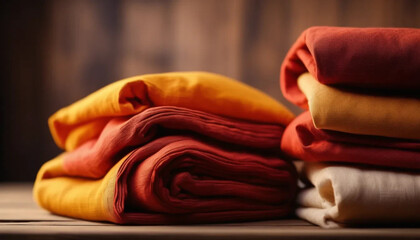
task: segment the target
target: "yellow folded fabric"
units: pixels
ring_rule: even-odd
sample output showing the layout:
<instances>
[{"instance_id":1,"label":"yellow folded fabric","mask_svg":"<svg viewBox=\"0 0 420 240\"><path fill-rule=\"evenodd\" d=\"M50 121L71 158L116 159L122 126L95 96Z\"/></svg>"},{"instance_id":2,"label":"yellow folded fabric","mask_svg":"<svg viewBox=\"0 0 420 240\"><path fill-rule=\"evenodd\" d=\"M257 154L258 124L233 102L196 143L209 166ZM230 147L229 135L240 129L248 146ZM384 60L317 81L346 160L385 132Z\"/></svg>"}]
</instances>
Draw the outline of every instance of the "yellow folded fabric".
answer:
<instances>
[{"instance_id":1,"label":"yellow folded fabric","mask_svg":"<svg viewBox=\"0 0 420 240\"><path fill-rule=\"evenodd\" d=\"M199 141L201 132L204 139L213 138L211 142L218 140L229 144L274 150L276 140L280 145L280 138L285 126L294 118L293 114L273 98L247 85L220 75L202 72L176 72L133 77L113 83L60 110L49 118L50 129L56 143L67 151L41 166L34 187L34 198L40 206L56 214L89 220L144 224L212 222L235 220L249 220L283 216L291 210L290 203L295 193L295 174L288 162L277 158L262 156L219 146ZM210 197L194 184L208 184L217 197ZM217 167L228 174L218 181ZM224 191L235 187L231 197L225 197ZM183 199L185 194L193 196L191 202L178 200ZM171 194L167 204L164 200L169 187ZM283 188L281 184L273 183L273 178L288 186ZM171 136L171 130L180 134L178 130L185 134ZM250 201L260 194L262 200ZM250 182L247 175L254 171ZM183 192L184 184L189 193ZM277 193L266 196L269 191ZM203 178L195 178L202 173ZM235 196L243 196L243 201ZM198 167L202 160L204 166ZM240 176L242 170L246 176ZM229 173L230 168L234 177Z\"/></svg>"},{"instance_id":2,"label":"yellow folded fabric","mask_svg":"<svg viewBox=\"0 0 420 240\"><path fill-rule=\"evenodd\" d=\"M98 136L111 117L133 115L153 106L178 106L234 118L266 123L274 123L286 125L294 118L293 114L282 105L264 93L237 81L220 75L203 72L175 72L171 73L143 75L124 79L109 85L99 90L67 107L60 110L50 117L49 122L50 130L57 145L69 152L88 140Z\"/></svg>"},{"instance_id":3,"label":"yellow folded fabric","mask_svg":"<svg viewBox=\"0 0 420 240\"><path fill-rule=\"evenodd\" d=\"M420 140L420 99L389 96L378 96L362 94L343 90L321 84L310 73L304 73L298 79L298 84L299 88L305 95L307 99L309 108L314 124L317 128L333 130L350 133L391 137L414 139Z\"/></svg>"},{"instance_id":4,"label":"yellow folded fabric","mask_svg":"<svg viewBox=\"0 0 420 240\"><path fill-rule=\"evenodd\" d=\"M116 178L118 170L126 157L122 159L116 164L112 168L103 178L98 180L66 176L62 161L62 155L60 155L44 164L39 171L34 186L34 198L39 205L55 213L60 215L90 220L116 222L113 212L113 204Z\"/></svg>"},{"instance_id":5,"label":"yellow folded fabric","mask_svg":"<svg viewBox=\"0 0 420 240\"><path fill-rule=\"evenodd\" d=\"M301 206L296 212L298 216L322 227L328 228L332 228L344 226L356 226L398 224L409 223L411 224L420 223L420 174L411 172L401 172L390 170L384 170L335 165L329 165L318 163L312 163L304 162L303 174L314 186L304 190L298 195L298 202Z\"/></svg>"}]
</instances>

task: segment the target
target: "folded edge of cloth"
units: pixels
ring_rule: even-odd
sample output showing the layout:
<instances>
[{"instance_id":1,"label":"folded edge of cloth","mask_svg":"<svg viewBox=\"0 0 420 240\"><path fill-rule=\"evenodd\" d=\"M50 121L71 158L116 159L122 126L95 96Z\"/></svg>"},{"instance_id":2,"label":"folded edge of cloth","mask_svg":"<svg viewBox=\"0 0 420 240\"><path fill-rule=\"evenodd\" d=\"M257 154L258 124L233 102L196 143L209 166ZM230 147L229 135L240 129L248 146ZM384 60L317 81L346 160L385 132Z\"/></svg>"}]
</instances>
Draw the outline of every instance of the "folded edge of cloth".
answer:
<instances>
[{"instance_id":1,"label":"folded edge of cloth","mask_svg":"<svg viewBox=\"0 0 420 240\"><path fill-rule=\"evenodd\" d=\"M33 196L38 205L47 210L53 213L69 217L79 218L87 220L117 222L112 208L115 189L115 183L117 172L124 159L115 164L109 172L101 179L92 179L67 176L63 167L62 154L45 163L38 172L33 190Z\"/></svg>"},{"instance_id":2,"label":"folded edge of cloth","mask_svg":"<svg viewBox=\"0 0 420 240\"><path fill-rule=\"evenodd\" d=\"M413 169L420 169L420 141L405 139L382 137L377 136L359 135L315 128L311 116L309 112L305 112L300 115L285 128L281 142L281 150L293 157L307 161L322 161L339 162L360 163L379 166L383 166Z\"/></svg>"},{"instance_id":3,"label":"folded edge of cloth","mask_svg":"<svg viewBox=\"0 0 420 240\"><path fill-rule=\"evenodd\" d=\"M72 150L84 142L98 136L110 118L115 117L133 115L142 111L151 106L166 106L166 105L183 107L228 117L257 122L286 125L295 117L289 110L277 101L259 90L240 82L221 75L203 72L174 72L136 76L115 82L66 107L59 110L49 118L50 131L57 145L67 151Z\"/></svg>"},{"instance_id":4,"label":"folded edge of cloth","mask_svg":"<svg viewBox=\"0 0 420 240\"><path fill-rule=\"evenodd\" d=\"M37 177L34 188L34 197L40 206L57 214L89 220L109 221L117 223L156 224L175 224L270 219L284 216L290 213L296 191L296 173L292 163L280 159L224 149L200 141L194 138L182 136L170 136L157 139L135 150L121 160L100 180L66 176L61 156L44 164Z\"/></svg>"},{"instance_id":5,"label":"folded edge of cloth","mask_svg":"<svg viewBox=\"0 0 420 240\"><path fill-rule=\"evenodd\" d=\"M394 224L413 223L420 224L420 174L412 172L400 172L393 170L384 170L350 166L330 165L319 163L310 163L306 162L303 169L303 174L314 186L306 189L299 193L297 202L301 205L296 212L298 216L324 228L333 228L343 226L390 225Z\"/></svg>"},{"instance_id":6,"label":"folded edge of cloth","mask_svg":"<svg viewBox=\"0 0 420 240\"><path fill-rule=\"evenodd\" d=\"M420 140L420 99L390 96L382 96L361 94L356 92L346 91L325 85L320 83L310 73L303 73L297 80L299 88L305 95L314 124L318 128L357 134L371 135L402 138L415 139Z\"/></svg>"},{"instance_id":7,"label":"folded edge of cloth","mask_svg":"<svg viewBox=\"0 0 420 240\"><path fill-rule=\"evenodd\" d=\"M280 81L283 94L285 98L303 108L307 108L307 102L304 95L297 86L297 79L302 73L309 72L322 84L378 89L415 91L420 89L420 68L420 33L420 29L408 28L366 28L332 27L319 26L306 29L298 38L287 54L282 64Z\"/></svg>"},{"instance_id":8,"label":"folded edge of cloth","mask_svg":"<svg viewBox=\"0 0 420 240\"><path fill-rule=\"evenodd\" d=\"M91 139L72 151L64 153L62 157L64 166L66 173L72 176L99 178L103 177L114 164L119 161L121 157L136 148L145 144L156 138L167 135L184 133L189 134L199 134L201 139L205 139L209 142L219 141L223 144L238 148L245 148L249 150L269 152L278 152L278 148L284 128L279 125L273 125L261 123L253 123L219 116L195 110L185 108L169 106L163 106L161 107L152 107L131 117L125 117L115 118L109 121L101 133L98 138Z\"/></svg>"}]
</instances>

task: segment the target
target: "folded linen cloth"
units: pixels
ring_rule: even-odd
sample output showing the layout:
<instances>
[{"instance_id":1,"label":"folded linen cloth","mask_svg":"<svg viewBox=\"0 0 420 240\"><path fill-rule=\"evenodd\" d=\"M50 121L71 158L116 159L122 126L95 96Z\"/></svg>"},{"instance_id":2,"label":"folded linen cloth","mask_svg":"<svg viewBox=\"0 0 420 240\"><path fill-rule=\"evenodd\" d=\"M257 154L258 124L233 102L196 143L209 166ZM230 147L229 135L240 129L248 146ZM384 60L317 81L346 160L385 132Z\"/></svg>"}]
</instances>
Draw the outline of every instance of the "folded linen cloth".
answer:
<instances>
[{"instance_id":1,"label":"folded linen cloth","mask_svg":"<svg viewBox=\"0 0 420 240\"><path fill-rule=\"evenodd\" d=\"M169 106L163 106L161 107L152 107L132 117L121 117L110 120L105 127L98 138L89 140L74 150L63 154L63 167L68 175L82 177L99 178L103 177L120 158L139 146L162 136L170 134L172 130L184 130L181 132L174 132L174 134L187 133L193 133L200 134L200 139L206 137L207 141L211 141L218 140L239 147L259 148L266 152L272 151L278 148L283 130L283 126L258 123L253 123L231 119L195 110L185 108Z\"/></svg>"},{"instance_id":2,"label":"folded linen cloth","mask_svg":"<svg viewBox=\"0 0 420 240\"><path fill-rule=\"evenodd\" d=\"M255 89L225 77L207 73L195 72L191 73L173 73L142 76L124 80L110 85L67 107L60 110L49 119L50 129L58 145L68 150L42 166L37 176L34 187L34 196L39 205L54 213L82 219L137 224L176 224L252 220L276 218L287 215L291 210L296 190L296 174L293 164L276 157L284 126L294 117L287 109L276 101Z\"/></svg>"},{"instance_id":3,"label":"folded linen cloth","mask_svg":"<svg viewBox=\"0 0 420 240\"><path fill-rule=\"evenodd\" d=\"M408 223L413 224L415 223L420 224L420 174L411 172L398 172L394 170L384 170L335 165L330 165L319 163L312 163L304 162L303 174L314 186L304 190L298 195L298 203L301 205L296 212L298 216L322 227L331 228L343 226L361 226L387 224L387 225Z\"/></svg>"},{"instance_id":4,"label":"folded linen cloth","mask_svg":"<svg viewBox=\"0 0 420 240\"><path fill-rule=\"evenodd\" d=\"M350 134L341 132L318 129L314 126L309 112L304 112L289 124L285 130L281 142L281 150L293 157L307 161L313 161L317 162L322 161L339 162L360 163L373 165L413 169L420 169L420 142L413 140L363 135Z\"/></svg>"},{"instance_id":5,"label":"folded linen cloth","mask_svg":"<svg viewBox=\"0 0 420 240\"><path fill-rule=\"evenodd\" d=\"M420 29L398 28L359 28L337 27L311 27L303 32L288 52L281 68L281 89L286 99L304 108L308 108L306 97L298 87L297 80L302 73L309 72L322 84L349 87L379 89L385 89L389 91L408 91L416 93L420 88L420 57Z\"/></svg>"},{"instance_id":6,"label":"folded linen cloth","mask_svg":"<svg viewBox=\"0 0 420 240\"><path fill-rule=\"evenodd\" d=\"M78 101L67 107L61 109L49 118L50 130L55 141L58 146L68 151L75 149L83 143L98 136L109 120L114 117L134 115L151 106L179 106L228 117L264 123L275 123L285 126L295 117L288 109L272 98L258 90L242 83L221 75L203 72L171 72L173 73L152 74L133 77L118 81L107 86Z\"/></svg>"},{"instance_id":7,"label":"folded linen cloth","mask_svg":"<svg viewBox=\"0 0 420 240\"><path fill-rule=\"evenodd\" d=\"M305 73L298 77L297 82L299 89L305 95L314 124L317 128L333 130L350 133L391 137L415 139L420 140L420 98L414 98L390 96L383 96L364 94L331 87L320 83L310 73Z\"/></svg>"},{"instance_id":8,"label":"folded linen cloth","mask_svg":"<svg viewBox=\"0 0 420 240\"><path fill-rule=\"evenodd\" d=\"M269 157L221 147L206 143L196 138L175 135L156 139L132 151L118 162L100 179L80 177L72 175L72 168L69 172L66 167L64 154L44 164L38 174L34 188L34 196L39 205L56 214L89 220L108 221L124 224L176 224L271 219L287 215L291 210L296 189L296 175L292 164L275 157ZM73 151L84 151L79 148Z\"/></svg>"}]
</instances>

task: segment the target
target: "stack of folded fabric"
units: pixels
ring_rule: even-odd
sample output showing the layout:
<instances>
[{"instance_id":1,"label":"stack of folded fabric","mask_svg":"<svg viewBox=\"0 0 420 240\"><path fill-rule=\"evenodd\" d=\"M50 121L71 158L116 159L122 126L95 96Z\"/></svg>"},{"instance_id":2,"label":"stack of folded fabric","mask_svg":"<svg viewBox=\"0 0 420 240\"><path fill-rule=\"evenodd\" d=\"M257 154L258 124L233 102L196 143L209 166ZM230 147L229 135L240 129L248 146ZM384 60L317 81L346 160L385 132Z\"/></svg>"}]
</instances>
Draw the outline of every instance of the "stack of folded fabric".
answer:
<instances>
[{"instance_id":1,"label":"stack of folded fabric","mask_svg":"<svg viewBox=\"0 0 420 240\"><path fill-rule=\"evenodd\" d=\"M312 186L300 193L297 201L301 206L297 211L298 216L324 227L350 226L368 224L420 223L420 37L420 29L371 28L312 27L303 32L287 54L281 69L281 86L284 96L290 101L307 110L293 121L285 130L281 144L281 149L296 158L304 160L303 175Z\"/></svg>"},{"instance_id":2,"label":"stack of folded fabric","mask_svg":"<svg viewBox=\"0 0 420 240\"><path fill-rule=\"evenodd\" d=\"M283 105L255 89L223 76L200 72L183 72L138 76L113 83L52 115L49 120L50 129L55 141L65 152L42 166L38 174L34 188L34 196L39 205L53 213L82 219L135 224L176 224L271 219L287 215L292 208L296 189L296 173L293 164L279 158L278 148L285 126L295 117Z\"/></svg>"}]
</instances>

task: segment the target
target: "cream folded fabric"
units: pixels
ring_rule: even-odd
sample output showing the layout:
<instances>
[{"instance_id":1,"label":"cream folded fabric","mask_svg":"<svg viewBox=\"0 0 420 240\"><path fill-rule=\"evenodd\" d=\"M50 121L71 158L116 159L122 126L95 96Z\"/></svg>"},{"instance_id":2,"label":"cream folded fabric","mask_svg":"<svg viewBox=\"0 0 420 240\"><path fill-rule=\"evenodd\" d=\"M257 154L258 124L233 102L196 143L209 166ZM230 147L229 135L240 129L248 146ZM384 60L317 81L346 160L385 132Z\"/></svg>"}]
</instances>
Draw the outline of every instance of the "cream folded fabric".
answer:
<instances>
[{"instance_id":1,"label":"cream folded fabric","mask_svg":"<svg viewBox=\"0 0 420 240\"><path fill-rule=\"evenodd\" d=\"M310 73L304 73L298 79L298 84L299 88L306 96L314 124L317 128L333 130L350 133L412 139L420 140L420 98L409 98L389 96L380 96L368 95L355 92L345 91L319 83Z\"/></svg>"},{"instance_id":2,"label":"cream folded fabric","mask_svg":"<svg viewBox=\"0 0 420 240\"><path fill-rule=\"evenodd\" d=\"M314 186L301 192L298 197L298 202L301 206L297 210L297 215L301 218L325 228L331 228L343 226L356 226L385 224L420 223L420 173L401 172L386 170L379 170L364 168L304 162L303 174Z\"/></svg>"}]
</instances>

